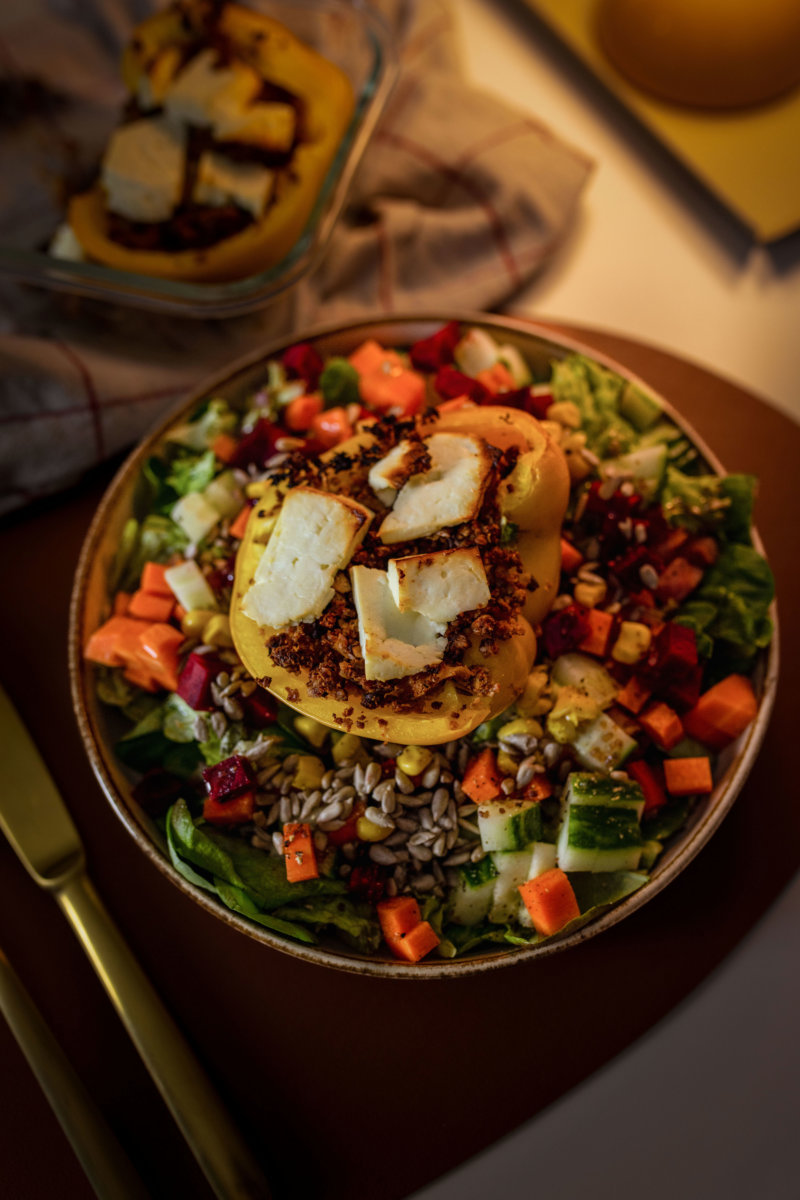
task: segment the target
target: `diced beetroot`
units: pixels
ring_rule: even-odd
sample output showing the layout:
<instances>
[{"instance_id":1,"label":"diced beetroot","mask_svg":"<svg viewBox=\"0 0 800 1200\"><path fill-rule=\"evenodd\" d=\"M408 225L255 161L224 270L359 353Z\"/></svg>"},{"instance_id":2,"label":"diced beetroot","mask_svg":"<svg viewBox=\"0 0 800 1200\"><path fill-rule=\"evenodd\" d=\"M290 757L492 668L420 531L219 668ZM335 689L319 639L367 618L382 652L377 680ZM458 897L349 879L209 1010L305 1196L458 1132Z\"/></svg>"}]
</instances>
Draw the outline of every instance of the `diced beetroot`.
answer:
<instances>
[{"instance_id":1,"label":"diced beetroot","mask_svg":"<svg viewBox=\"0 0 800 1200\"><path fill-rule=\"evenodd\" d=\"M694 630L675 621L671 621L666 623L656 635L645 659L637 665L637 671L653 680L657 680L661 688L686 679L693 675L698 665L697 645Z\"/></svg>"},{"instance_id":2,"label":"diced beetroot","mask_svg":"<svg viewBox=\"0 0 800 1200\"><path fill-rule=\"evenodd\" d=\"M452 363L454 355L454 349L460 338L460 327L456 320L448 323L428 338L422 339L413 344L410 349L410 357L413 366L419 370L433 371L442 366Z\"/></svg>"},{"instance_id":3,"label":"diced beetroot","mask_svg":"<svg viewBox=\"0 0 800 1200\"><path fill-rule=\"evenodd\" d=\"M133 799L152 817L162 817L175 801L185 793L187 786L186 781L159 767L154 767L147 771L132 789Z\"/></svg>"},{"instance_id":4,"label":"diced beetroot","mask_svg":"<svg viewBox=\"0 0 800 1200\"><path fill-rule=\"evenodd\" d=\"M286 431L266 418L260 418L250 433L246 434L239 442L229 462L229 466L233 468L245 468L253 463L259 467L264 467L269 458L275 453L275 447L278 439L286 436Z\"/></svg>"},{"instance_id":5,"label":"diced beetroot","mask_svg":"<svg viewBox=\"0 0 800 1200\"><path fill-rule=\"evenodd\" d=\"M689 562L697 566L706 567L713 565L719 556L719 546L716 540L710 536L694 537L685 548L684 555Z\"/></svg>"},{"instance_id":6,"label":"diced beetroot","mask_svg":"<svg viewBox=\"0 0 800 1200\"><path fill-rule=\"evenodd\" d=\"M248 722L258 728L264 728L272 724L276 720L278 709L277 702L273 696L263 688L259 687L249 696L244 701L245 712Z\"/></svg>"},{"instance_id":7,"label":"diced beetroot","mask_svg":"<svg viewBox=\"0 0 800 1200\"><path fill-rule=\"evenodd\" d=\"M586 614L586 609L576 604L572 604L548 615L542 625L542 642L546 653L552 660L564 653L574 650L587 634L589 629Z\"/></svg>"},{"instance_id":8,"label":"diced beetroot","mask_svg":"<svg viewBox=\"0 0 800 1200\"><path fill-rule=\"evenodd\" d=\"M291 378L301 378L311 392L317 388L324 365L323 359L319 353L310 343L304 342L291 347L284 352L281 360L287 375Z\"/></svg>"},{"instance_id":9,"label":"diced beetroot","mask_svg":"<svg viewBox=\"0 0 800 1200\"><path fill-rule=\"evenodd\" d=\"M683 678L674 680L661 694L666 702L679 711L685 711L693 707L699 699L701 692L703 673L703 666L698 664Z\"/></svg>"},{"instance_id":10,"label":"diced beetroot","mask_svg":"<svg viewBox=\"0 0 800 1200\"><path fill-rule=\"evenodd\" d=\"M643 816L650 816L661 808L667 801L667 796L659 775L654 768L643 759L638 759L627 763L625 767L626 773L640 785L645 798Z\"/></svg>"},{"instance_id":11,"label":"diced beetroot","mask_svg":"<svg viewBox=\"0 0 800 1200\"><path fill-rule=\"evenodd\" d=\"M658 573L662 564L657 556L645 545L629 545L627 550L609 563L609 570L625 585L631 587L641 586L643 582L641 574L642 568L648 566Z\"/></svg>"},{"instance_id":12,"label":"diced beetroot","mask_svg":"<svg viewBox=\"0 0 800 1200\"><path fill-rule=\"evenodd\" d=\"M555 400L551 391L533 388L527 388L528 397L524 406L526 411L541 421L546 418L546 414L548 409Z\"/></svg>"},{"instance_id":13,"label":"diced beetroot","mask_svg":"<svg viewBox=\"0 0 800 1200\"><path fill-rule=\"evenodd\" d=\"M452 399L457 397L466 396L480 404L484 403L492 397L492 393L480 381L465 374L451 366L445 365L438 370L434 383L435 391L444 399Z\"/></svg>"},{"instance_id":14,"label":"diced beetroot","mask_svg":"<svg viewBox=\"0 0 800 1200\"><path fill-rule=\"evenodd\" d=\"M679 528L673 528L668 531L665 537L656 543L653 548L659 556L665 563L670 561L685 544L689 540L689 535L686 530Z\"/></svg>"},{"instance_id":15,"label":"diced beetroot","mask_svg":"<svg viewBox=\"0 0 800 1200\"><path fill-rule=\"evenodd\" d=\"M386 871L376 864L371 863L367 865L358 865L354 866L348 879L348 890L371 904L375 904L383 897L386 887Z\"/></svg>"},{"instance_id":16,"label":"diced beetroot","mask_svg":"<svg viewBox=\"0 0 800 1200\"><path fill-rule=\"evenodd\" d=\"M207 573L207 581L214 592L218 595L222 594L234 581L236 556L232 555L221 561Z\"/></svg>"},{"instance_id":17,"label":"diced beetroot","mask_svg":"<svg viewBox=\"0 0 800 1200\"><path fill-rule=\"evenodd\" d=\"M225 667L218 655L192 652L187 659L178 681L177 693L194 711L211 711L215 707L211 697L211 685L217 675Z\"/></svg>"},{"instance_id":18,"label":"diced beetroot","mask_svg":"<svg viewBox=\"0 0 800 1200\"><path fill-rule=\"evenodd\" d=\"M529 411L528 406L530 399L530 388L526 387L490 394L484 402L484 406L500 406L518 409L524 411Z\"/></svg>"},{"instance_id":19,"label":"diced beetroot","mask_svg":"<svg viewBox=\"0 0 800 1200\"><path fill-rule=\"evenodd\" d=\"M221 762L203 769L202 776L206 784L209 794L213 800L221 801L253 788L255 777L250 762L241 755L232 755Z\"/></svg>"}]
</instances>

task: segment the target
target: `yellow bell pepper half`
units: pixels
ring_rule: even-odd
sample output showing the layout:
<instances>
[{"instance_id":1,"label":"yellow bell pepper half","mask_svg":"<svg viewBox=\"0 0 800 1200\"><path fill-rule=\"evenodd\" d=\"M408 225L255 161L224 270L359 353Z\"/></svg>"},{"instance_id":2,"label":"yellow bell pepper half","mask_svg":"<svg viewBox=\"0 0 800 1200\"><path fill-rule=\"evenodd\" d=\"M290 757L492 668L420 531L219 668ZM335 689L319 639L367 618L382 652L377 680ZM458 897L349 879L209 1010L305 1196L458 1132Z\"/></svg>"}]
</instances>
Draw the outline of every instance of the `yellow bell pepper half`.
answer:
<instances>
[{"instance_id":1,"label":"yellow bell pepper half","mask_svg":"<svg viewBox=\"0 0 800 1200\"><path fill-rule=\"evenodd\" d=\"M537 569L538 586L518 620L517 633L501 643L497 653L487 658L481 655L477 637L465 655L465 664L488 666L498 689L490 697L463 696L449 682L421 701L418 711L399 713L389 707L365 710L353 699L343 702L308 695L304 672L292 673L274 665L267 648L268 639L277 631L258 625L242 613L242 603L274 524L275 508L252 514L237 559L230 615L234 645L247 670L280 700L322 724L378 740L417 745L441 744L467 734L480 724L508 707L524 689L536 652L536 639L528 609L540 620L556 595L560 565L560 531L569 493L569 474L561 452L533 417L518 411L494 407L462 410L441 416L435 424L425 423L425 433L443 430L474 433L503 450L515 444L522 452L500 503L521 530L517 547L527 570ZM371 440L368 428L336 449L346 454L356 452ZM346 491L346 471L340 481Z\"/></svg>"},{"instance_id":2,"label":"yellow bell pepper half","mask_svg":"<svg viewBox=\"0 0 800 1200\"><path fill-rule=\"evenodd\" d=\"M244 62L255 68L264 78L301 100L303 133L287 169L279 170L274 200L262 219L209 247L173 252L131 249L109 237L104 192L99 185L70 200L68 219L87 256L100 263L130 273L191 282L227 282L267 270L283 260L303 233L326 176L351 121L355 103L352 86L343 71L294 36L292 32L276 20L229 3L220 11L216 27L235 54ZM196 44L202 27L203 3L175 5L147 20L136 31L124 55L121 73L133 95L149 65L170 46Z\"/></svg>"}]
</instances>

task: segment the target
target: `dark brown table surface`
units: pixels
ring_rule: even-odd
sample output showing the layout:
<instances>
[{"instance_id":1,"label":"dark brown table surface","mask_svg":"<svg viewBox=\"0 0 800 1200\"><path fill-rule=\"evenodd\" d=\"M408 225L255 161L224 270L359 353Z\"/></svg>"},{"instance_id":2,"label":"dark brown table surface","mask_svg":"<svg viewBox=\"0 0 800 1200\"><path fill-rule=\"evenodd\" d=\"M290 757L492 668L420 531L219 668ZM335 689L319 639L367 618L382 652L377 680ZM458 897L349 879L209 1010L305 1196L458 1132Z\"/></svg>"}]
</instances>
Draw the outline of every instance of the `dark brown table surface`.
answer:
<instances>
[{"instance_id":1,"label":"dark brown table surface","mask_svg":"<svg viewBox=\"0 0 800 1200\"><path fill-rule=\"evenodd\" d=\"M534 963L457 981L384 981L311 966L263 947L196 907L138 852L105 800L84 755L71 705L66 660L67 603L81 542L111 471L105 469L68 494L0 525L4 584L0 592L0 679L28 725L63 793L86 844L90 873L114 918L195 1050L273 1182L276 1198L317 1196L330 1200L404 1197L512 1130L605 1064L668 1013L731 951L788 882L800 864L800 817L796 781L798 635L792 609L798 591L797 480L800 473L800 426L736 384L662 351L607 333L569 329L586 343L617 358L669 398L715 449L728 470L754 471L762 482L755 515L782 596L781 677L773 719L754 770L729 816L706 848L672 885L624 922L575 950ZM210 1193L56 903L36 888L4 841L0 846L0 943L156 1198L204 1200ZM0 1193L12 1200L90 1200L92 1191L12 1036L0 1021Z\"/></svg>"}]
</instances>

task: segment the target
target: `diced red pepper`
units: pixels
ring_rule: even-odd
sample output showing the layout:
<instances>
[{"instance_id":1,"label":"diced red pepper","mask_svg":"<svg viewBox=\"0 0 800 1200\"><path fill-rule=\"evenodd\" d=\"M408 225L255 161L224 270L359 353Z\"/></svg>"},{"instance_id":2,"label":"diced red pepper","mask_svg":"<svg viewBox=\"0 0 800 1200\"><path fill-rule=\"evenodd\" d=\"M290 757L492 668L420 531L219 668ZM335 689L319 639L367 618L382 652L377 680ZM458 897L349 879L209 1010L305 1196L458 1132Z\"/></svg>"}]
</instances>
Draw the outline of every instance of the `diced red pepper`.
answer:
<instances>
[{"instance_id":1,"label":"diced red pepper","mask_svg":"<svg viewBox=\"0 0 800 1200\"><path fill-rule=\"evenodd\" d=\"M202 774L210 796L215 800L224 800L245 791L252 789L256 781L251 763L241 755L233 755L218 763L203 769Z\"/></svg>"},{"instance_id":2,"label":"diced red pepper","mask_svg":"<svg viewBox=\"0 0 800 1200\"><path fill-rule=\"evenodd\" d=\"M236 468L245 468L253 464L263 468L268 460L274 455L277 440L286 436L286 431L279 426L265 418L261 418L257 422L252 431L241 438L235 451L229 461L230 466Z\"/></svg>"},{"instance_id":3,"label":"diced red pepper","mask_svg":"<svg viewBox=\"0 0 800 1200\"><path fill-rule=\"evenodd\" d=\"M626 773L640 785L645 798L645 803L643 811L643 816L650 816L661 808L667 801L667 796L660 778L655 769L643 759L638 759L627 763L625 767Z\"/></svg>"},{"instance_id":4,"label":"diced red pepper","mask_svg":"<svg viewBox=\"0 0 800 1200\"><path fill-rule=\"evenodd\" d=\"M572 604L555 612L551 612L542 624L542 643L548 657L554 659L564 653L575 649L588 631L588 623L586 617L587 610L576 604Z\"/></svg>"},{"instance_id":5,"label":"diced red pepper","mask_svg":"<svg viewBox=\"0 0 800 1200\"><path fill-rule=\"evenodd\" d=\"M358 838L357 827L358 821L365 811L365 806L364 802L359 802L354 808L349 818L340 828L327 831L328 843L335 846L340 846L348 842L354 841Z\"/></svg>"},{"instance_id":6,"label":"diced red pepper","mask_svg":"<svg viewBox=\"0 0 800 1200\"><path fill-rule=\"evenodd\" d=\"M264 728L274 723L278 712L277 702L273 696L263 688L259 687L249 696L244 699L243 704L248 721L257 728Z\"/></svg>"},{"instance_id":7,"label":"diced red pepper","mask_svg":"<svg viewBox=\"0 0 800 1200\"><path fill-rule=\"evenodd\" d=\"M463 373L453 366L445 365L439 369L435 377L434 384L435 391L444 399L450 399L460 396L466 396L480 404L485 403L492 398L492 393L479 381L474 378Z\"/></svg>"},{"instance_id":8,"label":"diced red pepper","mask_svg":"<svg viewBox=\"0 0 800 1200\"><path fill-rule=\"evenodd\" d=\"M553 393L549 388L538 386L533 386L525 389L527 395L523 406L527 412L540 420L546 419L547 411L554 401Z\"/></svg>"}]
</instances>

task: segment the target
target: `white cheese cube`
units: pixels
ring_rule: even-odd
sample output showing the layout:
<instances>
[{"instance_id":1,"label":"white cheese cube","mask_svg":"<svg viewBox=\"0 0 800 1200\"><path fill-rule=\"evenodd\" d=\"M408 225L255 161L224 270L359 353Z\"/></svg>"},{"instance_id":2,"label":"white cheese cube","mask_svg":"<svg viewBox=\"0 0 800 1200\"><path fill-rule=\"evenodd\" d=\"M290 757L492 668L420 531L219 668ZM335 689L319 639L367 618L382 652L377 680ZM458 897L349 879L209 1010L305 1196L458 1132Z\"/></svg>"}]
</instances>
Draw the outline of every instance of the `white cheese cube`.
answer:
<instances>
[{"instance_id":1,"label":"white cheese cube","mask_svg":"<svg viewBox=\"0 0 800 1200\"><path fill-rule=\"evenodd\" d=\"M85 261L86 257L82 246L72 228L68 223L63 223L56 230L49 245L48 252L52 257L67 261L81 262Z\"/></svg>"},{"instance_id":2,"label":"white cheese cube","mask_svg":"<svg viewBox=\"0 0 800 1200\"><path fill-rule=\"evenodd\" d=\"M257 163L235 161L217 153L205 152L200 157L192 197L194 203L218 207L232 203L249 212L258 220L262 217L274 190L276 172Z\"/></svg>"},{"instance_id":3,"label":"white cheese cube","mask_svg":"<svg viewBox=\"0 0 800 1200\"><path fill-rule=\"evenodd\" d=\"M367 680L387 680L409 676L441 662L446 644L443 626L415 612L401 613L394 603L386 573L380 570L358 565L351 567L350 574L359 627L359 635Z\"/></svg>"},{"instance_id":4,"label":"white cheese cube","mask_svg":"<svg viewBox=\"0 0 800 1200\"><path fill-rule=\"evenodd\" d=\"M424 440L431 459L431 469L425 473L412 476L399 491L392 510L383 521L379 532L381 540L387 545L431 535L442 528L463 523L477 516L493 461L486 443L476 436L456 433L438 433Z\"/></svg>"},{"instance_id":5,"label":"white cheese cube","mask_svg":"<svg viewBox=\"0 0 800 1200\"><path fill-rule=\"evenodd\" d=\"M162 117L140 119L118 127L110 138L102 163L101 182L106 194L106 202L109 210L131 220L154 223L166 220L171 216L179 201L182 192L185 164L185 142L183 132Z\"/></svg>"},{"instance_id":6,"label":"white cheese cube","mask_svg":"<svg viewBox=\"0 0 800 1200\"><path fill-rule=\"evenodd\" d=\"M460 614L485 606L492 597L479 551L476 547L448 549L427 554L412 555L389 560L387 570L389 584L395 603L401 612L412 610L423 614L432 620L446 624Z\"/></svg>"},{"instance_id":7,"label":"white cheese cube","mask_svg":"<svg viewBox=\"0 0 800 1200\"><path fill-rule=\"evenodd\" d=\"M389 507L393 502L398 490L408 477L408 473L414 447L410 441L404 439L399 442L381 459L371 466L368 476L369 486L382 503Z\"/></svg>"},{"instance_id":8,"label":"white cheese cube","mask_svg":"<svg viewBox=\"0 0 800 1200\"><path fill-rule=\"evenodd\" d=\"M203 539L219 522L221 518L220 512L207 500L201 492L193 492L181 497L173 507L170 514L172 519L183 531L192 543L196 543Z\"/></svg>"},{"instance_id":9,"label":"white cheese cube","mask_svg":"<svg viewBox=\"0 0 800 1200\"><path fill-rule=\"evenodd\" d=\"M254 579L243 600L242 610L246 616L263 626L280 629L319 617L334 595L333 583L337 572L346 566L365 534L373 514L363 506L348 498L301 486L287 492L273 531L256 568Z\"/></svg>"},{"instance_id":10,"label":"white cheese cube","mask_svg":"<svg viewBox=\"0 0 800 1200\"><path fill-rule=\"evenodd\" d=\"M243 143L280 153L291 149L296 134L296 112L291 104L279 102L253 104L240 111L222 111L213 120L213 132L219 140Z\"/></svg>"},{"instance_id":11,"label":"white cheese cube","mask_svg":"<svg viewBox=\"0 0 800 1200\"><path fill-rule=\"evenodd\" d=\"M163 98L164 108L173 120L201 127L211 127L223 112L239 112L252 101L261 89L263 81L256 71L243 63L235 61L229 66L218 65L217 52L207 48L191 59L167 88Z\"/></svg>"}]
</instances>

